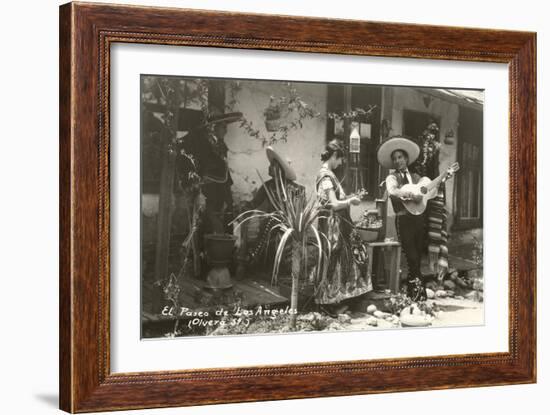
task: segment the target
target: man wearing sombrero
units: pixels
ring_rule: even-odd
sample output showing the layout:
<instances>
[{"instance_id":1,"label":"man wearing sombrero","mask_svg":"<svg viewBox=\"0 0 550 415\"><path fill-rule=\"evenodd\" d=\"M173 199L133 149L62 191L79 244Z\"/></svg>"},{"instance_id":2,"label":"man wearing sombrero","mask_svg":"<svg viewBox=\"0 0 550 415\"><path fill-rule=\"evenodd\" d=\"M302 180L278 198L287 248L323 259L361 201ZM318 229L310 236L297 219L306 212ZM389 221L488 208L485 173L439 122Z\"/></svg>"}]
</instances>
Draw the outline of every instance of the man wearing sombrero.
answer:
<instances>
[{"instance_id":1,"label":"man wearing sombrero","mask_svg":"<svg viewBox=\"0 0 550 415\"><path fill-rule=\"evenodd\" d=\"M419 146L409 139L402 137L393 137L383 142L378 149L377 158L380 164L385 168L394 170L385 179L386 188L396 215L396 226L398 237L402 245L408 266L407 293L414 301L423 300L427 297L422 283L421 264L421 259L425 235L425 220L424 215L412 215L404 206L402 200L414 198L414 194L400 189L406 184L416 184L422 178L417 174L409 171L407 167L418 158L420 151Z\"/></svg>"},{"instance_id":2,"label":"man wearing sombrero","mask_svg":"<svg viewBox=\"0 0 550 415\"><path fill-rule=\"evenodd\" d=\"M266 191L277 194L277 183L285 188L285 191L289 197L293 197L300 193L305 192L305 187L296 182L297 176L291 165L291 161L283 157L272 147L269 146L266 149L266 155L269 162L268 172L271 178L263 183L257 191L253 199L247 203L246 208L250 210L254 209L258 209L264 212L272 212L277 208L272 203ZM258 265L261 256L268 248L269 232L273 224L268 222L262 227L262 231L253 247L247 247L246 239L242 242L239 255L240 263L243 267L238 274L244 273L244 264L249 265Z\"/></svg>"}]
</instances>

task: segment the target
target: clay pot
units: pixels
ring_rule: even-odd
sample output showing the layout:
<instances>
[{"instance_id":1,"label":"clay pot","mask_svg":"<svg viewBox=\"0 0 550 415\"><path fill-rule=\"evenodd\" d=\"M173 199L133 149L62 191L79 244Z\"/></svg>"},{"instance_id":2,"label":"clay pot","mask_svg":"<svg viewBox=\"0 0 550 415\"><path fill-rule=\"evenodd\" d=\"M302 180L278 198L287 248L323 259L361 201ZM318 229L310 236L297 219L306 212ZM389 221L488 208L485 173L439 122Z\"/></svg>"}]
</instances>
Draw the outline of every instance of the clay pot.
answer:
<instances>
[{"instance_id":1,"label":"clay pot","mask_svg":"<svg viewBox=\"0 0 550 415\"><path fill-rule=\"evenodd\" d=\"M357 229L358 232L363 242L373 242L377 240L379 234L378 230L374 231L361 229Z\"/></svg>"},{"instance_id":2,"label":"clay pot","mask_svg":"<svg viewBox=\"0 0 550 415\"><path fill-rule=\"evenodd\" d=\"M266 130L269 132L275 132L279 130L282 121L281 118L277 118L279 119L266 119L265 122Z\"/></svg>"},{"instance_id":3,"label":"clay pot","mask_svg":"<svg viewBox=\"0 0 550 415\"><path fill-rule=\"evenodd\" d=\"M232 261L235 242L237 238L233 235L229 234L208 234L204 236L207 259L210 264L228 264Z\"/></svg>"}]
</instances>

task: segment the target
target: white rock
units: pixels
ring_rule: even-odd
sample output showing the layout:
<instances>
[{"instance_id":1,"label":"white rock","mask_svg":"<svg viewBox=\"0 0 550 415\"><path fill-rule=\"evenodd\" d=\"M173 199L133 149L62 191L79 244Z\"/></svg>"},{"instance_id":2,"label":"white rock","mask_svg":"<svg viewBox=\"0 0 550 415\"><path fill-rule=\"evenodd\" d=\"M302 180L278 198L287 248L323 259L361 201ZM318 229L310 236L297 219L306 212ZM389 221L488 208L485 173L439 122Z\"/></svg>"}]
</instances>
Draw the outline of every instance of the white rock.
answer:
<instances>
[{"instance_id":1,"label":"white rock","mask_svg":"<svg viewBox=\"0 0 550 415\"><path fill-rule=\"evenodd\" d=\"M419 316L423 313L422 312L416 304L412 304L411 306L408 306L402 309L400 313L400 318L404 316L412 315Z\"/></svg>"},{"instance_id":2,"label":"white rock","mask_svg":"<svg viewBox=\"0 0 550 415\"><path fill-rule=\"evenodd\" d=\"M370 304L367 308L367 313L372 314L377 311L377 309L376 305L372 304Z\"/></svg>"},{"instance_id":3,"label":"white rock","mask_svg":"<svg viewBox=\"0 0 550 415\"><path fill-rule=\"evenodd\" d=\"M447 297L447 292L443 290L438 290L435 292L435 296L439 298L443 298Z\"/></svg>"},{"instance_id":4,"label":"white rock","mask_svg":"<svg viewBox=\"0 0 550 415\"><path fill-rule=\"evenodd\" d=\"M424 327L428 326L432 324L430 319L427 316L410 314L404 314L406 315L402 315L400 319L402 326L409 327Z\"/></svg>"},{"instance_id":5,"label":"white rock","mask_svg":"<svg viewBox=\"0 0 550 415\"><path fill-rule=\"evenodd\" d=\"M309 314L302 315L298 317L299 320L306 321L312 321L316 318L315 317L314 313L307 313Z\"/></svg>"},{"instance_id":6,"label":"white rock","mask_svg":"<svg viewBox=\"0 0 550 415\"><path fill-rule=\"evenodd\" d=\"M471 300L475 300L477 296L477 295L475 290L469 291L471 292L466 293L464 297L467 299Z\"/></svg>"},{"instance_id":7,"label":"white rock","mask_svg":"<svg viewBox=\"0 0 550 415\"><path fill-rule=\"evenodd\" d=\"M458 271L454 269L450 269L452 270L449 270L448 277L450 280L455 281L458 277Z\"/></svg>"},{"instance_id":8,"label":"white rock","mask_svg":"<svg viewBox=\"0 0 550 415\"><path fill-rule=\"evenodd\" d=\"M366 321L367 324L371 326L378 326L378 321L377 319L373 317L369 317Z\"/></svg>"},{"instance_id":9,"label":"white rock","mask_svg":"<svg viewBox=\"0 0 550 415\"><path fill-rule=\"evenodd\" d=\"M484 284L482 279L475 279L473 283L473 287L474 289L479 291L483 291L483 288Z\"/></svg>"},{"instance_id":10,"label":"white rock","mask_svg":"<svg viewBox=\"0 0 550 415\"><path fill-rule=\"evenodd\" d=\"M435 298L435 292L432 290L428 288L426 288L426 294L428 299L432 299Z\"/></svg>"},{"instance_id":11,"label":"white rock","mask_svg":"<svg viewBox=\"0 0 550 415\"><path fill-rule=\"evenodd\" d=\"M375 311L374 311L373 315L376 317L381 318L385 318L391 314L387 313L386 313L379 310Z\"/></svg>"},{"instance_id":12,"label":"white rock","mask_svg":"<svg viewBox=\"0 0 550 415\"><path fill-rule=\"evenodd\" d=\"M455 281L457 285L463 288L467 288L468 286L468 285L464 280L463 278L457 277Z\"/></svg>"},{"instance_id":13,"label":"white rock","mask_svg":"<svg viewBox=\"0 0 550 415\"><path fill-rule=\"evenodd\" d=\"M351 317L349 315L345 314L339 314L338 317L338 321L341 323L346 324L351 322Z\"/></svg>"},{"instance_id":14,"label":"white rock","mask_svg":"<svg viewBox=\"0 0 550 415\"><path fill-rule=\"evenodd\" d=\"M331 322L327 328L329 330L342 330L342 329L341 325L337 322Z\"/></svg>"}]
</instances>

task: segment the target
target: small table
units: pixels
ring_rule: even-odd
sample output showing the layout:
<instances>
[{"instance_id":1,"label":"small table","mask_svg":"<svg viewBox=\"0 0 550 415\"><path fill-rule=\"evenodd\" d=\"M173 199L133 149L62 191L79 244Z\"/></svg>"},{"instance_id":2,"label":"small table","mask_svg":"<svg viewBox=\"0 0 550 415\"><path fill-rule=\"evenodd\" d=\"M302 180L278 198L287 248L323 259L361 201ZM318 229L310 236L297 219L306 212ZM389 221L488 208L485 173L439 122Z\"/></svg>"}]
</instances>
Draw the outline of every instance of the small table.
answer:
<instances>
[{"instance_id":1,"label":"small table","mask_svg":"<svg viewBox=\"0 0 550 415\"><path fill-rule=\"evenodd\" d=\"M389 251L389 256L382 252L382 256L384 263L384 269L389 272L389 281L384 285L394 293L398 293L400 284L400 270L401 250L401 246L400 242L394 241L379 241L375 242L367 242L368 264L368 275L372 275L372 267L375 249L380 249L384 251Z\"/></svg>"}]
</instances>

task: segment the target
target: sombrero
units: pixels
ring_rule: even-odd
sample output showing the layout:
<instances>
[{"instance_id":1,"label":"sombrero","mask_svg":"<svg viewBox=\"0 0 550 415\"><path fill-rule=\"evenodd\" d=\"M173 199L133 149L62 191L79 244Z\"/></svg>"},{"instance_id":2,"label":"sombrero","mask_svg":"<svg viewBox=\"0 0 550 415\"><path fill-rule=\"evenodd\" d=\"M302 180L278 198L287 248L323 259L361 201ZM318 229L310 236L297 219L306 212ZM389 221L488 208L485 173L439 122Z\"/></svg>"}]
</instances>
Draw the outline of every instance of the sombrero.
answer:
<instances>
[{"instance_id":1,"label":"sombrero","mask_svg":"<svg viewBox=\"0 0 550 415\"><path fill-rule=\"evenodd\" d=\"M290 160L284 160L270 145L266 149L266 155L270 163L274 160L278 162L278 163L282 169L286 179L291 181L295 181L297 177L296 174L290 165Z\"/></svg>"},{"instance_id":2,"label":"sombrero","mask_svg":"<svg viewBox=\"0 0 550 415\"><path fill-rule=\"evenodd\" d=\"M205 125L211 125L223 122L227 123L227 124L235 122L240 120L243 116L242 112L231 112L229 113L212 113L208 116L206 120Z\"/></svg>"},{"instance_id":3,"label":"sombrero","mask_svg":"<svg viewBox=\"0 0 550 415\"><path fill-rule=\"evenodd\" d=\"M394 168L394 166L391 157L392 153L397 150L404 150L408 155L408 163L411 164L418 158L420 151L419 146L411 140L404 137L397 136L386 140L380 144L377 153L378 162L385 168L390 169Z\"/></svg>"}]
</instances>

